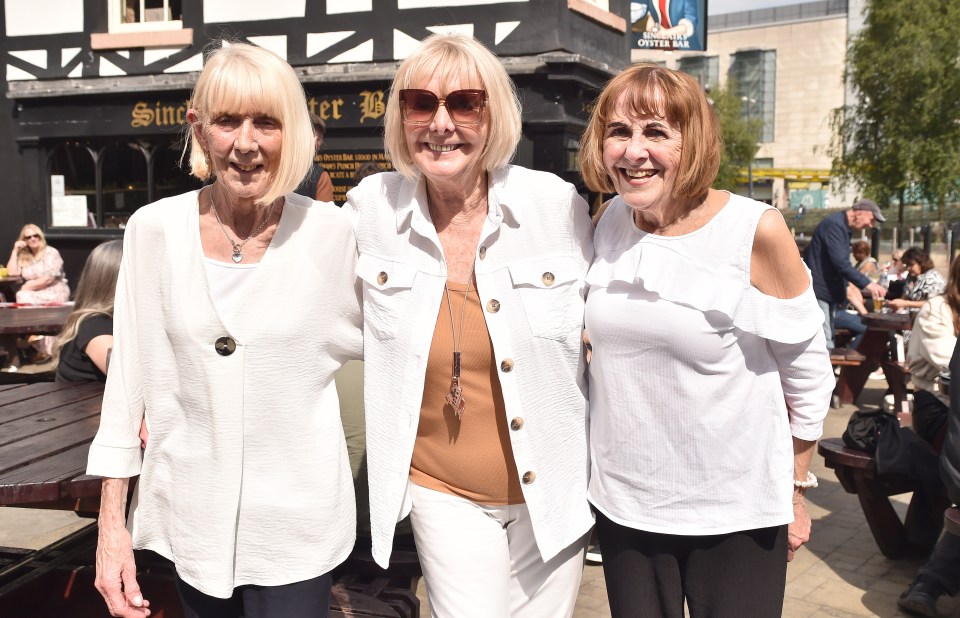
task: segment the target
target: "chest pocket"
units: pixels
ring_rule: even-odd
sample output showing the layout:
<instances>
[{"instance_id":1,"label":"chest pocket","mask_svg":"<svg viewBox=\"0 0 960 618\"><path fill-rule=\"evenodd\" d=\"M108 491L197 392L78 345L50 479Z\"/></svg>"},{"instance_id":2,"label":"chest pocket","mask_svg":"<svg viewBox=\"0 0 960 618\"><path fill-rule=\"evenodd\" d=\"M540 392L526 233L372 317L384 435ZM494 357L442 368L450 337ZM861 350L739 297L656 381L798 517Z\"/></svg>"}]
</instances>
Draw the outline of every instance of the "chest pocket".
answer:
<instances>
[{"instance_id":1,"label":"chest pocket","mask_svg":"<svg viewBox=\"0 0 960 618\"><path fill-rule=\"evenodd\" d=\"M399 329L400 317L403 313L403 308L411 299L413 285L417 270L410 265L362 253L357 259L356 274L363 282L363 305L365 330L381 340L388 340L396 337Z\"/></svg>"},{"instance_id":2,"label":"chest pocket","mask_svg":"<svg viewBox=\"0 0 960 618\"><path fill-rule=\"evenodd\" d=\"M554 256L517 261L508 265L514 288L518 291L532 334L537 337L562 340L573 334L579 337L579 327L582 323L583 307L579 283L586 273L573 256Z\"/></svg>"}]
</instances>

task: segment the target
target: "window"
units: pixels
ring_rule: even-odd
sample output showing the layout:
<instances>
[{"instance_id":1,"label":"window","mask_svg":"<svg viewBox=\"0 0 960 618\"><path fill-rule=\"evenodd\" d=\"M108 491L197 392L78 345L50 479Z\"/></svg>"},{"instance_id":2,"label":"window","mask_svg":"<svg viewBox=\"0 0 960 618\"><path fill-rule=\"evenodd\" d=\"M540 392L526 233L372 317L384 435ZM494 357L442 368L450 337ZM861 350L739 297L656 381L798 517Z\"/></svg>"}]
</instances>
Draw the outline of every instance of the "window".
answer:
<instances>
[{"instance_id":1,"label":"window","mask_svg":"<svg viewBox=\"0 0 960 618\"><path fill-rule=\"evenodd\" d=\"M703 89L719 84L719 60L717 56L684 56L679 59L678 66L679 70L688 74L697 79Z\"/></svg>"},{"instance_id":2,"label":"window","mask_svg":"<svg viewBox=\"0 0 960 618\"><path fill-rule=\"evenodd\" d=\"M47 158L51 191L49 228L80 227L111 228L123 228L132 213L147 203L200 188L201 183L179 167L181 143L178 139L132 142L94 139L51 144Z\"/></svg>"},{"instance_id":3,"label":"window","mask_svg":"<svg viewBox=\"0 0 960 618\"><path fill-rule=\"evenodd\" d=\"M735 81L738 94L742 102L742 113L744 120L761 119L763 124L760 142L772 142L775 138L775 102L776 50L744 50L735 53L729 71L729 77Z\"/></svg>"},{"instance_id":4,"label":"window","mask_svg":"<svg viewBox=\"0 0 960 618\"><path fill-rule=\"evenodd\" d=\"M109 0L108 20L109 18L109 33L152 31L180 29L183 27L182 20L182 9L181 0Z\"/></svg>"},{"instance_id":5,"label":"window","mask_svg":"<svg viewBox=\"0 0 960 618\"><path fill-rule=\"evenodd\" d=\"M183 27L182 0L100 0L107 2L108 32L95 32L90 35L91 49L96 50L175 46L185 46L193 43L193 29Z\"/></svg>"}]
</instances>

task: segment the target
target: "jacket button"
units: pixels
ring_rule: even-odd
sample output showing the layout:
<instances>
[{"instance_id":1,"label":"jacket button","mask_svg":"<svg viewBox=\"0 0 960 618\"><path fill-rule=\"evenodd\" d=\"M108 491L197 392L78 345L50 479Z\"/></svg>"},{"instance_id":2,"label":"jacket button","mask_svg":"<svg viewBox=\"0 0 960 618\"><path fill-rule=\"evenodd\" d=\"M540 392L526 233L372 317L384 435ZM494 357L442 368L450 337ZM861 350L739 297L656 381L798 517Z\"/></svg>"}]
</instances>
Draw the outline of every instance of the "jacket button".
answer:
<instances>
[{"instance_id":1,"label":"jacket button","mask_svg":"<svg viewBox=\"0 0 960 618\"><path fill-rule=\"evenodd\" d=\"M514 365L514 361L508 358L503 360L500 365L501 370L506 373L512 371Z\"/></svg>"},{"instance_id":2,"label":"jacket button","mask_svg":"<svg viewBox=\"0 0 960 618\"><path fill-rule=\"evenodd\" d=\"M495 299L491 299L487 304L487 308L488 312L493 313L497 313L500 308L500 302Z\"/></svg>"},{"instance_id":3,"label":"jacket button","mask_svg":"<svg viewBox=\"0 0 960 618\"><path fill-rule=\"evenodd\" d=\"M386 272L381 271L377 276L377 280L380 285L384 285L388 280L388 276Z\"/></svg>"},{"instance_id":4,"label":"jacket button","mask_svg":"<svg viewBox=\"0 0 960 618\"><path fill-rule=\"evenodd\" d=\"M510 426L512 430L516 431L522 428L524 424L524 420L520 417L516 417L512 419Z\"/></svg>"},{"instance_id":5,"label":"jacket button","mask_svg":"<svg viewBox=\"0 0 960 618\"><path fill-rule=\"evenodd\" d=\"M236 342L230 337L225 336L217 339L215 343L215 351L222 356L229 356L236 350Z\"/></svg>"},{"instance_id":6,"label":"jacket button","mask_svg":"<svg viewBox=\"0 0 960 618\"><path fill-rule=\"evenodd\" d=\"M531 484L535 482L536 478L536 473L532 471L528 471L523 474L521 479L523 484Z\"/></svg>"},{"instance_id":7,"label":"jacket button","mask_svg":"<svg viewBox=\"0 0 960 618\"><path fill-rule=\"evenodd\" d=\"M543 273L542 278L543 283L548 286L552 285L555 280L554 274L548 271L548 272Z\"/></svg>"},{"instance_id":8,"label":"jacket button","mask_svg":"<svg viewBox=\"0 0 960 618\"><path fill-rule=\"evenodd\" d=\"M485 257L486 251L486 247L484 246L480 246L479 249L478 254L479 252L479 257L482 261Z\"/></svg>"}]
</instances>

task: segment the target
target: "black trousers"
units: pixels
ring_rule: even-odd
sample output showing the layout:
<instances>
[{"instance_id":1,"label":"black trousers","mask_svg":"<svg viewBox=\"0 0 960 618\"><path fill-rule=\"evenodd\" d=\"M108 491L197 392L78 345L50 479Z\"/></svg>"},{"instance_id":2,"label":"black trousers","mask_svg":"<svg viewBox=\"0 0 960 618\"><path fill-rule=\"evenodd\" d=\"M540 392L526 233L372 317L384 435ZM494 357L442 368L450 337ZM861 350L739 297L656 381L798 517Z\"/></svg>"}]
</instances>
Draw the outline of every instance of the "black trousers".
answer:
<instances>
[{"instance_id":1,"label":"black trousers","mask_svg":"<svg viewBox=\"0 0 960 618\"><path fill-rule=\"evenodd\" d=\"M228 600L207 595L192 587L177 576L176 583L186 618L327 618L329 614L330 594L332 579L329 573L316 578L279 586L262 586L248 585L235 588L233 595Z\"/></svg>"},{"instance_id":2,"label":"black trousers","mask_svg":"<svg viewBox=\"0 0 960 618\"><path fill-rule=\"evenodd\" d=\"M645 532L618 525L597 511L597 528L603 559L603 567L612 618L683 618L685 600L692 618L774 618L782 615L787 561L787 525L711 536L681 536Z\"/></svg>"}]
</instances>

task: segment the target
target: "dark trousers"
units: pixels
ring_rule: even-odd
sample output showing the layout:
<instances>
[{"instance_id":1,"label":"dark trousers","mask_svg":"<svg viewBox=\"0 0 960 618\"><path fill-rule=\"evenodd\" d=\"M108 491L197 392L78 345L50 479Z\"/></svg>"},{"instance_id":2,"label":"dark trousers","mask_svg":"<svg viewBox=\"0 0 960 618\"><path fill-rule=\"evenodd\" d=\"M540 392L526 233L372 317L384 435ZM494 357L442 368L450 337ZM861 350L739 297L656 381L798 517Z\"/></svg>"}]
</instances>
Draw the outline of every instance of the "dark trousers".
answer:
<instances>
[{"instance_id":1,"label":"dark trousers","mask_svg":"<svg viewBox=\"0 0 960 618\"><path fill-rule=\"evenodd\" d=\"M914 392L913 427L914 431L923 439L934 446L935 450L939 452L941 446L937 442L941 429L945 426L949 410L948 406L943 403L932 393L919 389Z\"/></svg>"},{"instance_id":2,"label":"dark trousers","mask_svg":"<svg viewBox=\"0 0 960 618\"><path fill-rule=\"evenodd\" d=\"M330 593L332 579L329 573L316 578L279 586L261 586L249 585L238 587L229 599L223 599L207 595L192 587L177 576L176 582L186 618L327 618L329 614Z\"/></svg>"},{"instance_id":3,"label":"dark trousers","mask_svg":"<svg viewBox=\"0 0 960 618\"><path fill-rule=\"evenodd\" d=\"M603 559L603 567L612 618L683 618L686 599L691 618L774 618L782 615L787 561L787 525L711 536L682 536L651 533L620 526L597 511L597 528Z\"/></svg>"},{"instance_id":4,"label":"dark trousers","mask_svg":"<svg viewBox=\"0 0 960 618\"><path fill-rule=\"evenodd\" d=\"M867 329L867 327L857 314L852 314L841 308L836 310L834 317L834 329L845 329L850 331L854 335L846 347L853 349L857 348Z\"/></svg>"},{"instance_id":5,"label":"dark trousers","mask_svg":"<svg viewBox=\"0 0 960 618\"><path fill-rule=\"evenodd\" d=\"M960 538L946 531L938 541L928 562L920 568L919 574L922 578L934 581L940 584L950 596L955 596L960 589Z\"/></svg>"}]
</instances>

